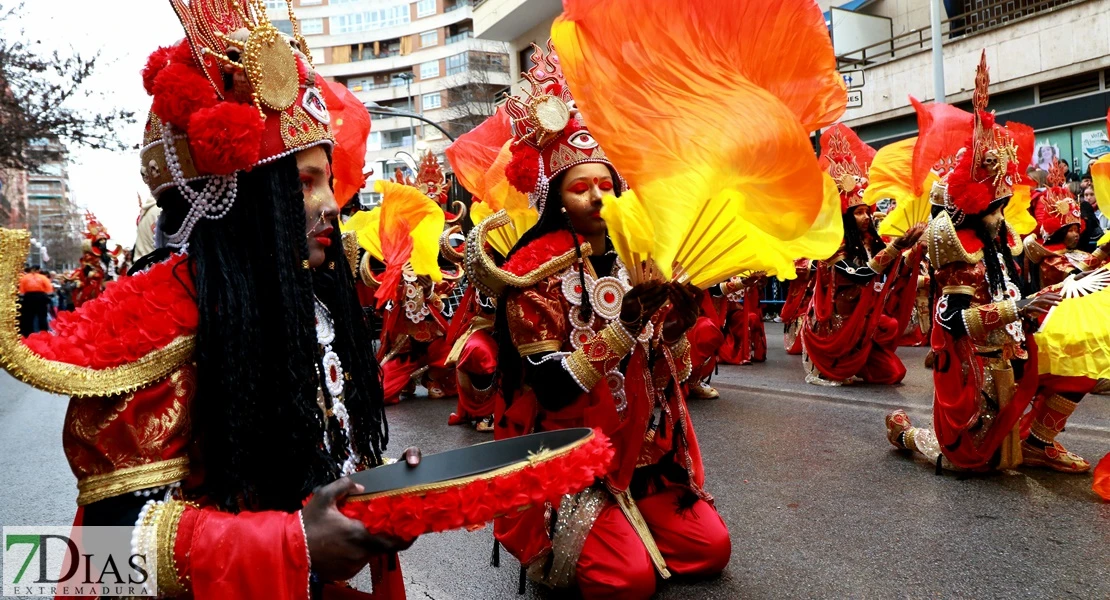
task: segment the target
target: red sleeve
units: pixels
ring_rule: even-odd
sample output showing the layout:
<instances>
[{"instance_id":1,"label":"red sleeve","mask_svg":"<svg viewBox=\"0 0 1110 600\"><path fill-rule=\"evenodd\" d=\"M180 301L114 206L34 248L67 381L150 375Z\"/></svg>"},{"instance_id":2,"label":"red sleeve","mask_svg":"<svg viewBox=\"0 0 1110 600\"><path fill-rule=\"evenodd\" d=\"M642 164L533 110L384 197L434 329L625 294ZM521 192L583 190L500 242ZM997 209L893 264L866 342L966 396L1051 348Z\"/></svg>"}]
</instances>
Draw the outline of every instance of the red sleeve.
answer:
<instances>
[{"instance_id":1,"label":"red sleeve","mask_svg":"<svg viewBox=\"0 0 1110 600\"><path fill-rule=\"evenodd\" d=\"M231 513L188 505L180 515L173 544L172 562L179 585L191 592L195 598L215 599L266 598L273 600L307 600L309 596L309 579L310 563L300 514L275 511ZM166 590L166 583L159 577L159 586ZM160 560L159 574L167 573Z\"/></svg>"}]
</instances>

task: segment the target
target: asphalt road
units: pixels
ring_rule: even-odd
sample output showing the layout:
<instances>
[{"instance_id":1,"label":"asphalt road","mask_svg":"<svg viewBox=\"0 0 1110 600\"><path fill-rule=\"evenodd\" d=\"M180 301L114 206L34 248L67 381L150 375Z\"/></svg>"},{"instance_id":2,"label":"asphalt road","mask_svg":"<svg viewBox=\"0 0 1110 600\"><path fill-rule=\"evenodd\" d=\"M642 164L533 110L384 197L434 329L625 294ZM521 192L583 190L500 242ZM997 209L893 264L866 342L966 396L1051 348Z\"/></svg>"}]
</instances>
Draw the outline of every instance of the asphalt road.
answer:
<instances>
[{"instance_id":1,"label":"asphalt road","mask_svg":"<svg viewBox=\"0 0 1110 600\"><path fill-rule=\"evenodd\" d=\"M905 384L891 388L860 386L828 389L804 384L799 357L787 357L779 347L778 325L767 323L773 347L767 364L722 368L714 380L723 398L692 402L691 410L703 451L709 488L732 534L733 554L727 571L715 580L661 584L657 598L1110 598L1110 503L1103 503L1090 491L1091 477L1030 470L975 477L934 476L930 467L894 450L885 439L882 418L889 409L901 406L922 423L928 422L931 388L921 349L900 350L911 371ZM1 525L69 524L77 491L59 445L65 400L31 390L0 372L0 516ZM498 569L489 566L492 537L489 529L424 536L401 557L410 598L444 600L516 597L518 566L506 552ZM491 439L466 428L445 425L455 401L417 398L389 409L392 455L413 444L430 453ZM1110 450L1110 397L1087 397L1060 438L1069 448L1094 461ZM561 595L541 592L531 583L525 598L555 598Z\"/></svg>"}]
</instances>

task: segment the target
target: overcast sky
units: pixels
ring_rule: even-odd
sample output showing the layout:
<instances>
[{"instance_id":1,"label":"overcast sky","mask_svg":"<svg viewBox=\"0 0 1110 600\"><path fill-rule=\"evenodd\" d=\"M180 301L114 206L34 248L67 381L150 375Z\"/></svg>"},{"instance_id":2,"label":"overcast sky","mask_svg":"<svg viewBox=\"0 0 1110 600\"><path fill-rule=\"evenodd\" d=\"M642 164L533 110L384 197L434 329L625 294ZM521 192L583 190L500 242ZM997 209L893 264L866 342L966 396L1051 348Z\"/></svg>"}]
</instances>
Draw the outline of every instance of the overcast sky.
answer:
<instances>
[{"instance_id":1,"label":"overcast sky","mask_svg":"<svg viewBox=\"0 0 1110 600\"><path fill-rule=\"evenodd\" d=\"M90 2L86 0L25 0L21 25L28 40L40 40L45 50L76 51L84 55L101 51L100 68L80 101L82 106L114 106L135 111L136 123L118 133L128 145L140 144L150 100L142 86L140 72L149 54L160 45L167 45L184 37L181 27L168 0L113 0L106 2ZM139 176L139 160L136 151L111 152L74 149L69 170L73 198L78 205L92 210L107 227L114 241L129 248L133 243L138 206L137 193L149 198L149 191ZM4 6L14 5L14 0L0 0ZM15 35L15 32L3 31L0 35Z\"/></svg>"}]
</instances>

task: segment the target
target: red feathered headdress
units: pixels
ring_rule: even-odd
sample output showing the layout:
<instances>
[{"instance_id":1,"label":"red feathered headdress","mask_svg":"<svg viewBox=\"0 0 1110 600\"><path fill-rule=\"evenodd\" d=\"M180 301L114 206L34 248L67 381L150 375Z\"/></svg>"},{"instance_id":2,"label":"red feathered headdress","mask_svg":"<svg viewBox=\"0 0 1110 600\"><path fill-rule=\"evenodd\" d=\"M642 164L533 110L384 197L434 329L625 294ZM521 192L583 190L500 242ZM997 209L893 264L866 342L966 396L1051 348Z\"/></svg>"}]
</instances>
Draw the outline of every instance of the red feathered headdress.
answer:
<instances>
[{"instance_id":1,"label":"red feathered headdress","mask_svg":"<svg viewBox=\"0 0 1110 600\"><path fill-rule=\"evenodd\" d=\"M1010 197L1013 193L1013 186L1024 178L1020 171L1021 156L1031 156L1031 147L1027 152L1019 148L1014 132L996 124L993 113L986 112L988 99L989 77L984 51L977 69L973 99L973 126L971 136L957 157L956 165L947 178L947 192L944 205L950 210L975 215L986 211L998 200Z\"/></svg>"},{"instance_id":2,"label":"red feathered headdress","mask_svg":"<svg viewBox=\"0 0 1110 600\"><path fill-rule=\"evenodd\" d=\"M842 214L857 206L864 204L863 197L868 184L867 173L876 153L874 149L860 140L852 129L842 124L838 123L825 130L821 136L821 155L819 159L820 166L830 174L840 192Z\"/></svg>"},{"instance_id":3,"label":"red feathered headdress","mask_svg":"<svg viewBox=\"0 0 1110 600\"><path fill-rule=\"evenodd\" d=\"M307 46L299 34L292 38L282 33L269 21L261 4L231 0L170 0L185 30L186 40L171 48L160 48L150 56L142 74L145 89L154 97L141 151L142 177L156 197L170 187L183 188L185 182L211 177L203 191L182 190L193 209L181 230L166 237L170 246L183 246L193 223L202 218L219 218L229 209L235 198L234 174L317 145L333 143L328 110L320 89L323 83L313 69ZM300 32L293 17L294 30Z\"/></svg>"},{"instance_id":4,"label":"red feathered headdress","mask_svg":"<svg viewBox=\"0 0 1110 600\"><path fill-rule=\"evenodd\" d=\"M1064 168L1055 160L1050 166L1047 180L1048 186L1044 193L1038 199L1035 209L1035 217L1040 227L1041 238L1046 241L1064 227L1078 224L1081 233L1085 228L1085 224L1082 218L1079 204L1065 185L1065 175Z\"/></svg>"},{"instance_id":5,"label":"red feathered headdress","mask_svg":"<svg viewBox=\"0 0 1110 600\"><path fill-rule=\"evenodd\" d=\"M592 162L606 165L616 174L612 164L584 125L578 112L573 109L574 102L559 65L559 61L549 39L546 53L534 44L531 59L534 66L522 75L532 85L524 98L510 97L504 106L512 121L514 138L512 159L506 169L507 180L519 191L529 195L530 203L542 210L541 204L546 197L550 180L575 165Z\"/></svg>"}]
</instances>

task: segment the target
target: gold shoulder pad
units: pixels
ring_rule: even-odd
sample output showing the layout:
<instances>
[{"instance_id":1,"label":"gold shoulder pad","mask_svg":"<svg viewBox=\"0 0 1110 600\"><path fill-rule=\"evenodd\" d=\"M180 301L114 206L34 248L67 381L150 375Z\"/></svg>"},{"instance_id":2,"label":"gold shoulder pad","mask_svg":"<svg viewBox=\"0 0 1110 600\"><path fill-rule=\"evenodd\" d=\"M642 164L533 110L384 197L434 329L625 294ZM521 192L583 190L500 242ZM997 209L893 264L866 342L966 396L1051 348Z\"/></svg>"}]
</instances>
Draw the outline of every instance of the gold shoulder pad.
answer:
<instances>
[{"instance_id":1,"label":"gold shoulder pad","mask_svg":"<svg viewBox=\"0 0 1110 600\"><path fill-rule=\"evenodd\" d=\"M465 248L465 268L470 282L477 286L482 293L494 298L499 298L502 291L509 287L522 288L531 287L545 278L565 270L576 261L576 252L572 249L561 255L554 257L525 275L516 275L500 268L485 249L488 232L511 223L511 219L505 210L501 210L486 218L473 228L468 236ZM588 256L592 253L588 242L581 244L582 256Z\"/></svg>"},{"instance_id":2,"label":"gold shoulder pad","mask_svg":"<svg viewBox=\"0 0 1110 600\"><path fill-rule=\"evenodd\" d=\"M936 270L952 262L977 263L982 257L982 252L968 253L959 239L954 225L946 212L941 212L932 219L925 232L928 258L931 264Z\"/></svg>"},{"instance_id":3,"label":"gold shoulder pad","mask_svg":"<svg viewBox=\"0 0 1110 600\"><path fill-rule=\"evenodd\" d=\"M134 362L107 369L93 369L45 359L33 353L23 342L18 329L18 282L24 258L28 253L30 236L29 231L0 228L0 365L17 379L44 391L78 397L105 397L132 392L165 377L192 357L194 348L194 335L180 336L165 346L146 355Z\"/></svg>"}]
</instances>

